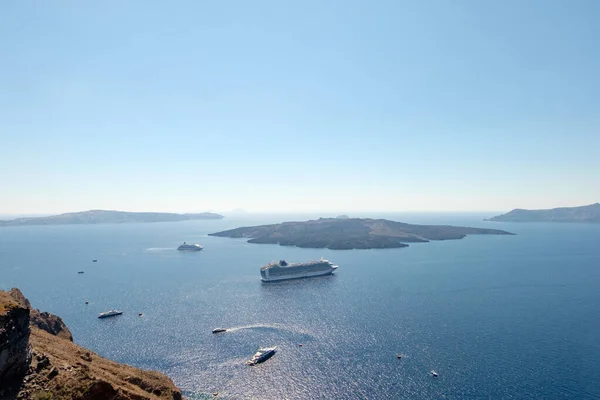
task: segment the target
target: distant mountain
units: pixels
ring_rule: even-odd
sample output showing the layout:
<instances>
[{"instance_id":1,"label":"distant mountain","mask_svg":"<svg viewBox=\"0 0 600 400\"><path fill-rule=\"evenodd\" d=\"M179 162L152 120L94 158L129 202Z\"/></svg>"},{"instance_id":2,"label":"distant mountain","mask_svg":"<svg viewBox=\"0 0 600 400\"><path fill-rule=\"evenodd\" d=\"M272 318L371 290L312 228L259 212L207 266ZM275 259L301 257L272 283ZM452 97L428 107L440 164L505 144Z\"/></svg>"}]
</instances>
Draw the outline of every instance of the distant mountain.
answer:
<instances>
[{"instance_id":1,"label":"distant mountain","mask_svg":"<svg viewBox=\"0 0 600 400\"><path fill-rule=\"evenodd\" d=\"M382 219L341 218L319 218L321 219L302 222L286 222L279 224L245 227L209 234L213 236L236 238L249 238L248 243L263 243L310 248L328 248L334 250L357 249L392 248L406 247L408 242L427 242L431 240L463 239L466 235L475 234L511 235L511 233L493 229L437 225L414 225Z\"/></svg>"},{"instance_id":2,"label":"distant mountain","mask_svg":"<svg viewBox=\"0 0 600 400\"><path fill-rule=\"evenodd\" d=\"M42 217L37 217L19 218L11 220L0 221L0 226L44 225L81 224L120 223L162 222L210 219L223 219L222 215L214 213L201 213L185 214L150 212L132 212L101 210L90 210L88 211L78 212Z\"/></svg>"},{"instance_id":3,"label":"distant mountain","mask_svg":"<svg viewBox=\"0 0 600 400\"><path fill-rule=\"evenodd\" d=\"M577 222L600 223L600 202L586 206L557 208L551 209L535 210L515 209L505 214L493 217L488 221L515 222Z\"/></svg>"}]
</instances>

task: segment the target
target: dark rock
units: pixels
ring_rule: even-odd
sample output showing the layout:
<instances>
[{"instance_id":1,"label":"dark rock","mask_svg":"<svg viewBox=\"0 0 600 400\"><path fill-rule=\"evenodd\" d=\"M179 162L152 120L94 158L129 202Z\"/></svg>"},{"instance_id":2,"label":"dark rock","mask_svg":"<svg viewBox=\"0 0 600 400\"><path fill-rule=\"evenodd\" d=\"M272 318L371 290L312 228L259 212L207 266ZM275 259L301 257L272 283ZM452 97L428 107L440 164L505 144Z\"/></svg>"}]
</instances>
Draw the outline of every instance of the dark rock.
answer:
<instances>
[{"instance_id":1,"label":"dark rock","mask_svg":"<svg viewBox=\"0 0 600 400\"><path fill-rule=\"evenodd\" d=\"M31 349L29 343L29 339L30 329L29 325L30 315L29 309L23 306L13 299L8 293L0 291L0 382L2 382L3 386L7 386L16 381L20 381L27 372L31 361Z\"/></svg>"},{"instance_id":2,"label":"dark rock","mask_svg":"<svg viewBox=\"0 0 600 400\"><path fill-rule=\"evenodd\" d=\"M54 366L49 372L47 376L48 379L53 379L59 372L56 366Z\"/></svg>"},{"instance_id":3,"label":"dark rock","mask_svg":"<svg viewBox=\"0 0 600 400\"><path fill-rule=\"evenodd\" d=\"M158 390L160 394L160 390L159 389L155 389L154 387L138 377L129 377L125 378L125 380L130 383L139 387L143 390L149 393L153 393L157 390Z\"/></svg>"},{"instance_id":4,"label":"dark rock","mask_svg":"<svg viewBox=\"0 0 600 400\"><path fill-rule=\"evenodd\" d=\"M44 355L38 355L37 359L37 363L36 370L38 372L50 365L50 360Z\"/></svg>"},{"instance_id":5,"label":"dark rock","mask_svg":"<svg viewBox=\"0 0 600 400\"><path fill-rule=\"evenodd\" d=\"M103 381L95 381L87 390L84 394L84 400L101 400L114 398L118 395L118 391L110 383Z\"/></svg>"}]
</instances>

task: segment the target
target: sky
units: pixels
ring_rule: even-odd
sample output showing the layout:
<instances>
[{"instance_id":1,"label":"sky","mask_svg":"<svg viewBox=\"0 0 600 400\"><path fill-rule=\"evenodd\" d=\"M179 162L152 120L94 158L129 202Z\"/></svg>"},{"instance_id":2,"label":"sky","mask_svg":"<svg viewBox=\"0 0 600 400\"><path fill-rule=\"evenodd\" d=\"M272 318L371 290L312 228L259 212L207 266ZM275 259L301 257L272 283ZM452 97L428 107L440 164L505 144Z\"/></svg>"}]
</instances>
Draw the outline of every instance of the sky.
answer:
<instances>
[{"instance_id":1,"label":"sky","mask_svg":"<svg viewBox=\"0 0 600 400\"><path fill-rule=\"evenodd\" d=\"M222 211L239 208L251 211L478 211L584 205L600 201L600 2L593 0L483 0L365 1L346 0L262 1L54 1L8 0L0 2L0 214L54 213L92 209L183 212Z\"/></svg>"}]
</instances>

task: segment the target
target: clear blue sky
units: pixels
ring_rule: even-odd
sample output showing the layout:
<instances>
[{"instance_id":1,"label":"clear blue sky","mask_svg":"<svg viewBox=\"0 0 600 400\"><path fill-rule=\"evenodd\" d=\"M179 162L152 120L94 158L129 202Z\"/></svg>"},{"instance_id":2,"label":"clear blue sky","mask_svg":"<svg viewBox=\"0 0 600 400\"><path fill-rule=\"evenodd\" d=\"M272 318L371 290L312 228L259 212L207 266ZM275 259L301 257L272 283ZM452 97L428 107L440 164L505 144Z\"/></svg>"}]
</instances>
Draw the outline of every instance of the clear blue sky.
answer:
<instances>
[{"instance_id":1,"label":"clear blue sky","mask_svg":"<svg viewBox=\"0 0 600 400\"><path fill-rule=\"evenodd\" d=\"M8 0L0 2L0 213L51 213L95 208L179 212L241 208L258 211L317 210L363 211L500 210L580 205L600 200L600 1L493 0L385 1L314 0L296 1L40 1Z\"/></svg>"}]
</instances>

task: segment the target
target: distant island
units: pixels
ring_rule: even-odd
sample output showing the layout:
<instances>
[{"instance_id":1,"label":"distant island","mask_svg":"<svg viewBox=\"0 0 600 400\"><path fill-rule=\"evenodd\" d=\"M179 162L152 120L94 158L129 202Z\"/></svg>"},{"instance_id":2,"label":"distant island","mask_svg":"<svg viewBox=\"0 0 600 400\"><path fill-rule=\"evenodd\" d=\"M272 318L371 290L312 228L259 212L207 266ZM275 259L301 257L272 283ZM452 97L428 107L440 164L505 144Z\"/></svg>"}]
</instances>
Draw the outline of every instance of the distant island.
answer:
<instances>
[{"instance_id":1,"label":"distant island","mask_svg":"<svg viewBox=\"0 0 600 400\"><path fill-rule=\"evenodd\" d=\"M596 203L590 205L575 207L565 207L550 209L535 210L515 209L507 213L489 219L489 221L512 222L575 222L600 223L600 203Z\"/></svg>"},{"instance_id":2,"label":"distant island","mask_svg":"<svg viewBox=\"0 0 600 400\"><path fill-rule=\"evenodd\" d=\"M236 238L249 238L248 243L275 244L308 248L326 248L334 250L359 249L375 249L408 247L406 243L425 242L432 240L444 240L461 239L470 234L513 235L503 230L437 225L414 225L382 219L354 218L322 218L301 222L286 222L278 224L245 227L209 234L213 236Z\"/></svg>"},{"instance_id":3,"label":"distant island","mask_svg":"<svg viewBox=\"0 0 600 400\"><path fill-rule=\"evenodd\" d=\"M222 215L208 212L202 213L188 213L184 214L153 212L131 212L104 210L90 210L88 211L78 212L42 217L16 218L18 219L0 221L0 226L46 225L79 224L123 223L159 222L178 221L212 219L223 219Z\"/></svg>"}]
</instances>

